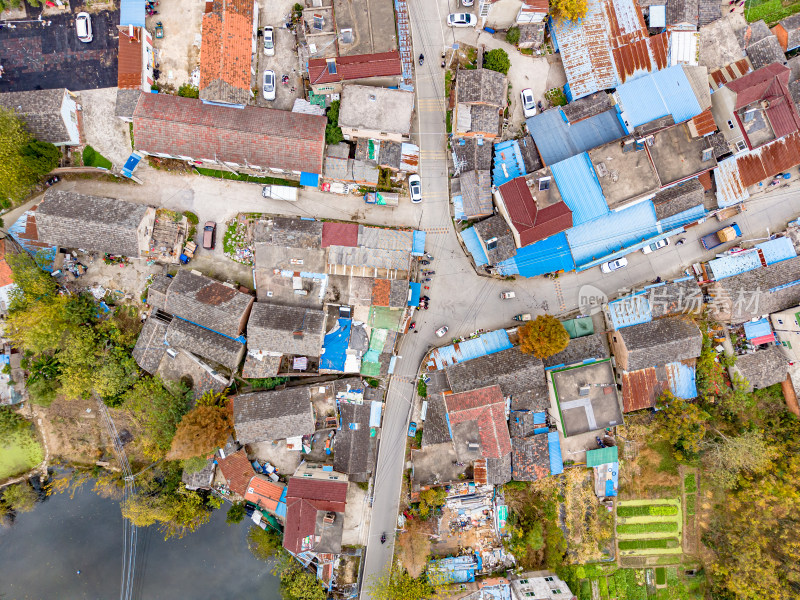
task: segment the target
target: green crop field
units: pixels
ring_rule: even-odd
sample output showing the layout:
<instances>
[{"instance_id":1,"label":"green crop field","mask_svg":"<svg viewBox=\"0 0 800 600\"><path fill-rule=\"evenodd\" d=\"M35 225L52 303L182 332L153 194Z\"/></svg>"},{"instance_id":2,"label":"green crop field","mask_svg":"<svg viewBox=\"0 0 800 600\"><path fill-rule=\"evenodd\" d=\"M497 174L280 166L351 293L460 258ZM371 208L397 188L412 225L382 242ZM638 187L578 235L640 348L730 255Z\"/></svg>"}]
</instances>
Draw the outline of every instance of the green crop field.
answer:
<instances>
[{"instance_id":1,"label":"green crop field","mask_svg":"<svg viewBox=\"0 0 800 600\"><path fill-rule=\"evenodd\" d=\"M622 517L651 516L672 516L678 514L678 507L673 505L656 505L651 504L647 505L636 505L632 506L626 505L617 507L617 516Z\"/></svg>"},{"instance_id":2,"label":"green crop field","mask_svg":"<svg viewBox=\"0 0 800 600\"><path fill-rule=\"evenodd\" d=\"M681 542L676 538L661 538L659 539L645 539L619 540L618 545L620 550L638 550L659 549L678 548Z\"/></svg>"},{"instance_id":3,"label":"green crop field","mask_svg":"<svg viewBox=\"0 0 800 600\"><path fill-rule=\"evenodd\" d=\"M678 523L674 521L669 521L667 522L654 522L644 523L622 524L617 525L617 534L621 535L628 534L641 534L667 532L678 532Z\"/></svg>"},{"instance_id":4,"label":"green crop field","mask_svg":"<svg viewBox=\"0 0 800 600\"><path fill-rule=\"evenodd\" d=\"M686 494L691 494L696 493L697 489L696 484L696 477L694 473L690 473L685 476L684 481L684 489Z\"/></svg>"},{"instance_id":5,"label":"green crop field","mask_svg":"<svg viewBox=\"0 0 800 600\"><path fill-rule=\"evenodd\" d=\"M768 26L772 26L779 21L795 13L800 12L800 1L784 0L747 0L745 4L745 9L744 14L747 21L752 23L763 19Z\"/></svg>"},{"instance_id":6,"label":"green crop field","mask_svg":"<svg viewBox=\"0 0 800 600\"><path fill-rule=\"evenodd\" d=\"M43 459L43 450L32 432L26 429L7 435L0 447L0 480L26 472L40 463Z\"/></svg>"}]
</instances>

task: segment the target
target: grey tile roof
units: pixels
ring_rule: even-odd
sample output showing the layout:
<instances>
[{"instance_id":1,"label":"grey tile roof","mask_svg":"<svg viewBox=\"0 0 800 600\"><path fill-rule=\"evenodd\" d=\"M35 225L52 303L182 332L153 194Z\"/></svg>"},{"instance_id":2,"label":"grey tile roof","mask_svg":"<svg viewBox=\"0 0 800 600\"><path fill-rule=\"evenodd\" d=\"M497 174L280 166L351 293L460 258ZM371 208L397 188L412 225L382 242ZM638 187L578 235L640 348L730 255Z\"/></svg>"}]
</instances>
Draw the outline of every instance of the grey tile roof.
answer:
<instances>
[{"instance_id":1,"label":"grey tile roof","mask_svg":"<svg viewBox=\"0 0 800 600\"><path fill-rule=\"evenodd\" d=\"M401 164L402 150L402 143L386 140L381 140L380 149L379 161L380 166L396 169L399 169Z\"/></svg>"},{"instance_id":2,"label":"grey tile roof","mask_svg":"<svg viewBox=\"0 0 800 600\"><path fill-rule=\"evenodd\" d=\"M244 444L266 441L278 440L310 434L315 431L315 422L310 397L310 388L303 386L287 388L283 390L245 394L237 396L234 400L234 425L238 442Z\"/></svg>"},{"instance_id":3,"label":"grey tile roof","mask_svg":"<svg viewBox=\"0 0 800 600\"><path fill-rule=\"evenodd\" d=\"M797 107L800 107L800 81L794 81L789 84L789 90L793 101ZM800 111L800 108L797 109Z\"/></svg>"},{"instance_id":4,"label":"grey tile roof","mask_svg":"<svg viewBox=\"0 0 800 600\"><path fill-rule=\"evenodd\" d=\"M509 418L509 433L512 439L512 445L514 438L521 437L526 437L533 435L533 431L538 428L545 427L545 425L536 425L533 418L534 412L526 410L520 411L511 411Z\"/></svg>"},{"instance_id":5,"label":"grey tile roof","mask_svg":"<svg viewBox=\"0 0 800 600\"><path fill-rule=\"evenodd\" d=\"M168 328L168 323L162 320L156 318L151 314L145 322L135 346L131 354L141 368L152 375L156 373L167 347L164 343L165 336Z\"/></svg>"},{"instance_id":6,"label":"grey tile roof","mask_svg":"<svg viewBox=\"0 0 800 600\"><path fill-rule=\"evenodd\" d=\"M720 3L719 0L699 0L699 9L698 20L700 26L704 26L717 20L722 18Z\"/></svg>"},{"instance_id":7,"label":"grey tile roof","mask_svg":"<svg viewBox=\"0 0 800 600\"><path fill-rule=\"evenodd\" d=\"M512 480L512 469L511 452L499 458L486 458L487 483L491 485L502 485Z\"/></svg>"},{"instance_id":8,"label":"grey tile roof","mask_svg":"<svg viewBox=\"0 0 800 600\"><path fill-rule=\"evenodd\" d=\"M111 198L91 196L50 188L36 211L36 219L40 240L67 248L75 248L139 258L141 251L137 229L145 217L148 210L148 206Z\"/></svg>"},{"instance_id":9,"label":"grey tile roof","mask_svg":"<svg viewBox=\"0 0 800 600\"><path fill-rule=\"evenodd\" d=\"M374 456L372 450L369 424L371 408L370 404L360 404L340 403L339 410L341 421L341 429L337 431L333 441L334 463L334 470L350 475L352 481L367 481L374 465Z\"/></svg>"},{"instance_id":10,"label":"grey tile roof","mask_svg":"<svg viewBox=\"0 0 800 600\"><path fill-rule=\"evenodd\" d=\"M472 170L490 170L492 167L492 151L493 147L490 142L480 140L474 137L463 137L451 140L451 146L458 159L462 164L461 172Z\"/></svg>"},{"instance_id":11,"label":"grey tile roof","mask_svg":"<svg viewBox=\"0 0 800 600\"><path fill-rule=\"evenodd\" d=\"M754 353L737 357L735 365L741 374L748 382L751 388L761 389L785 381L788 371L789 359L782 347L773 345L764 350L759 350Z\"/></svg>"},{"instance_id":12,"label":"grey tile roof","mask_svg":"<svg viewBox=\"0 0 800 600\"><path fill-rule=\"evenodd\" d=\"M529 24L524 24L519 26L520 34L518 44L520 48L530 47L537 48L544 42L545 32L545 23L531 23Z\"/></svg>"},{"instance_id":13,"label":"grey tile roof","mask_svg":"<svg viewBox=\"0 0 800 600\"><path fill-rule=\"evenodd\" d=\"M773 34L763 39L747 46L746 51L755 71L776 62L786 64L786 58L779 41Z\"/></svg>"},{"instance_id":14,"label":"grey tile roof","mask_svg":"<svg viewBox=\"0 0 800 600\"><path fill-rule=\"evenodd\" d=\"M457 92L457 101L461 103L474 104L487 104L497 108L505 108L507 93L507 77L501 73L487 69L477 69L473 70L459 70L456 78Z\"/></svg>"},{"instance_id":15,"label":"grey tile roof","mask_svg":"<svg viewBox=\"0 0 800 600\"><path fill-rule=\"evenodd\" d=\"M166 293L172 280L173 279L165 275L157 275L148 288L147 303L155 309L159 309L164 310L166 302Z\"/></svg>"},{"instance_id":16,"label":"grey tile roof","mask_svg":"<svg viewBox=\"0 0 800 600\"><path fill-rule=\"evenodd\" d=\"M458 178L460 181L464 212L467 218L477 217L489 215L493 214L493 209L491 177L490 170L474 171L462 172Z\"/></svg>"},{"instance_id":17,"label":"grey tile roof","mask_svg":"<svg viewBox=\"0 0 800 600\"><path fill-rule=\"evenodd\" d=\"M198 275L186 270L180 270L172 280L166 295L165 311L192 322L231 337L237 337L244 329L247 317L254 299L250 296L203 275Z\"/></svg>"},{"instance_id":18,"label":"grey tile roof","mask_svg":"<svg viewBox=\"0 0 800 600\"><path fill-rule=\"evenodd\" d=\"M451 441L451 436L449 427L447 422L445 402L442 394L438 393L428 395L428 409L423 429L423 433L421 443L422 448Z\"/></svg>"},{"instance_id":19,"label":"grey tile roof","mask_svg":"<svg viewBox=\"0 0 800 600\"><path fill-rule=\"evenodd\" d=\"M518 143L525 167L526 172L529 174L539 170L544 167L534 141L532 137L528 134L519 139Z\"/></svg>"},{"instance_id":20,"label":"grey tile roof","mask_svg":"<svg viewBox=\"0 0 800 600\"><path fill-rule=\"evenodd\" d=\"M254 229L254 242L265 243L272 246L291 248L305 248L316 249L321 248L323 223L319 221L310 221L297 218L279 217L274 217Z\"/></svg>"},{"instance_id":21,"label":"grey tile roof","mask_svg":"<svg viewBox=\"0 0 800 600\"><path fill-rule=\"evenodd\" d=\"M278 375L282 357L265 355L258 359L248 353L245 358L245 362L242 371L242 377L246 379L250 379L274 377Z\"/></svg>"},{"instance_id":22,"label":"grey tile roof","mask_svg":"<svg viewBox=\"0 0 800 600\"><path fill-rule=\"evenodd\" d=\"M408 282L406 280L394 279L390 281L390 285L389 308L404 308L407 304L407 296L409 288Z\"/></svg>"},{"instance_id":23,"label":"grey tile roof","mask_svg":"<svg viewBox=\"0 0 800 600\"><path fill-rule=\"evenodd\" d=\"M484 242L493 238L497 238L497 246L493 249L487 250L487 254L490 264L497 264L516 255L517 251L513 235L504 218L498 214L478 222L474 226L475 230L479 236Z\"/></svg>"},{"instance_id":24,"label":"grey tile roof","mask_svg":"<svg viewBox=\"0 0 800 600\"><path fill-rule=\"evenodd\" d=\"M181 478L186 487L191 490L204 489L211 489L215 471L214 459L210 458L202 469L193 473L188 473L184 470Z\"/></svg>"},{"instance_id":25,"label":"grey tile roof","mask_svg":"<svg viewBox=\"0 0 800 600\"><path fill-rule=\"evenodd\" d=\"M780 25L787 31L787 49L790 50L800 46L800 15L794 14L780 21Z\"/></svg>"},{"instance_id":26,"label":"grey tile roof","mask_svg":"<svg viewBox=\"0 0 800 600\"><path fill-rule=\"evenodd\" d=\"M67 90L63 88L56 89L0 93L0 106L14 110L25 122L29 131L36 139L46 142L57 144L66 142L70 140L70 135L61 112L61 107Z\"/></svg>"},{"instance_id":27,"label":"grey tile roof","mask_svg":"<svg viewBox=\"0 0 800 600\"><path fill-rule=\"evenodd\" d=\"M647 296L650 306L651 314L654 319L670 315L690 313L696 314L702 312L702 291L694 277L680 281L670 282L660 286L650 288Z\"/></svg>"},{"instance_id":28,"label":"grey tile roof","mask_svg":"<svg viewBox=\"0 0 800 600\"><path fill-rule=\"evenodd\" d=\"M715 297L711 307L712 315L719 320L738 324L762 315L777 312L800 304L800 286L792 283L800 281L800 256L756 269L715 282L709 286L709 293Z\"/></svg>"},{"instance_id":29,"label":"grey tile roof","mask_svg":"<svg viewBox=\"0 0 800 600\"><path fill-rule=\"evenodd\" d=\"M708 137L712 147L714 156L718 160L732 153L727 141L722 132L717 131L709 136Z\"/></svg>"},{"instance_id":30,"label":"grey tile roof","mask_svg":"<svg viewBox=\"0 0 800 600\"><path fill-rule=\"evenodd\" d=\"M741 48L746 51L749 46L773 35L763 19L755 22L747 24L746 26L736 31L736 36ZM725 65L717 65L721 66Z\"/></svg>"},{"instance_id":31,"label":"grey tile roof","mask_svg":"<svg viewBox=\"0 0 800 600\"><path fill-rule=\"evenodd\" d=\"M519 481L536 481L550 475L550 467L548 438L546 434L540 434L525 438L517 437L512 439L512 479Z\"/></svg>"},{"instance_id":32,"label":"grey tile roof","mask_svg":"<svg viewBox=\"0 0 800 600\"><path fill-rule=\"evenodd\" d=\"M666 20L668 25L674 25L682 23L689 23L694 25L698 25L698 0L667 0L666 9Z\"/></svg>"},{"instance_id":33,"label":"grey tile roof","mask_svg":"<svg viewBox=\"0 0 800 600\"><path fill-rule=\"evenodd\" d=\"M787 66L791 71L789 81L791 83L800 79L800 55L796 55L791 58L787 61Z\"/></svg>"},{"instance_id":34,"label":"grey tile roof","mask_svg":"<svg viewBox=\"0 0 800 600\"><path fill-rule=\"evenodd\" d=\"M617 357L618 364L626 371L634 371L700 356L702 341L702 335L696 324L687 317L668 317L628 327L617 331L612 334L621 338L627 350L627 360L623 357Z\"/></svg>"},{"instance_id":35,"label":"grey tile roof","mask_svg":"<svg viewBox=\"0 0 800 600\"><path fill-rule=\"evenodd\" d=\"M542 361L532 356L521 353L518 348L514 347L496 353L484 356L450 366L445 369L450 387L455 394L494 385L499 385L503 395L512 397L512 409L545 410L549 405L549 395Z\"/></svg>"},{"instance_id":36,"label":"grey tile roof","mask_svg":"<svg viewBox=\"0 0 800 600\"><path fill-rule=\"evenodd\" d=\"M292 306L281 306L258 302L253 307L247 325L248 349L315 357L320 356L325 332L325 310Z\"/></svg>"},{"instance_id":37,"label":"grey tile roof","mask_svg":"<svg viewBox=\"0 0 800 600\"><path fill-rule=\"evenodd\" d=\"M569 103L565 106L559 107L566 117L569 123L573 123L607 111L613 108L613 104L608 93L601 91L579 99Z\"/></svg>"},{"instance_id":38,"label":"grey tile roof","mask_svg":"<svg viewBox=\"0 0 800 600\"><path fill-rule=\"evenodd\" d=\"M610 354L602 334L598 333L570 340L566 349L543 360L545 367L552 367L560 365L568 365L578 363L588 359L601 359L608 358Z\"/></svg>"},{"instance_id":39,"label":"grey tile roof","mask_svg":"<svg viewBox=\"0 0 800 600\"><path fill-rule=\"evenodd\" d=\"M463 133L473 132L474 133L490 135L499 135L501 130L502 116L500 109L494 106L482 105L466 105L460 103L459 109L459 123L457 127L458 132ZM461 116L465 108L468 112L468 117L469 127L465 129L460 127Z\"/></svg>"},{"instance_id":40,"label":"grey tile roof","mask_svg":"<svg viewBox=\"0 0 800 600\"><path fill-rule=\"evenodd\" d=\"M697 178L696 178L657 193L653 199L656 211L656 216L658 220L673 216L679 213L689 209L703 204L704 192L704 188Z\"/></svg>"},{"instance_id":41,"label":"grey tile roof","mask_svg":"<svg viewBox=\"0 0 800 600\"><path fill-rule=\"evenodd\" d=\"M426 373L430 380L427 384L427 390L429 395L432 396L451 389L445 372L441 370L437 370L437 371Z\"/></svg>"},{"instance_id":42,"label":"grey tile roof","mask_svg":"<svg viewBox=\"0 0 800 600\"><path fill-rule=\"evenodd\" d=\"M120 117L124 117L128 119L132 119L137 103L142 92L140 89L118 89L115 107L115 116Z\"/></svg>"},{"instance_id":43,"label":"grey tile roof","mask_svg":"<svg viewBox=\"0 0 800 600\"><path fill-rule=\"evenodd\" d=\"M244 356L245 348L244 344L179 318L173 318L167 330L166 339L170 346L186 350L207 360L220 364L235 373Z\"/></svg>"},{"instance_id":44,"label":"grey tile roof","mask_svg":"<svg viewBox=\"0 0 800 600\"><path fill-rule=\"evenodd\" d=\"M724 67L746 57L738 39L736 29L740 23L744 26L744 19L738 15L731 15L717 20L711 24L700 27L700 40L699 65L707 67L709 72Z\"/></svg>"}]
</instances>

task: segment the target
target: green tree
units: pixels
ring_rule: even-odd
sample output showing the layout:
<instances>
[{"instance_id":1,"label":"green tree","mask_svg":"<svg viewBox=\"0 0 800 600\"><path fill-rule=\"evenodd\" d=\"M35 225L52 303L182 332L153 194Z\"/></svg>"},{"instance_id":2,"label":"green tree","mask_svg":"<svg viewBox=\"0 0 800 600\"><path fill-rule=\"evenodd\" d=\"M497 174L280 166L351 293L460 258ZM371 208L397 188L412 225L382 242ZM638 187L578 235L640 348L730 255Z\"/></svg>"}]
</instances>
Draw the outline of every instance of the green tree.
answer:
<instances>
[{"instance_id":1,"label":"green tree","mask_svg":"<svg viewBox=\"0 0 800 600\"><path fill-rule=\"evenodd\" d=\"M133 387L124 394L124 406L137 424L142 428L143 436L142 440L144 453L151 459L157 460L163 457L169 449L178 424L188 408L188 401L185 395L176 390L171 391L165 388L162 380L158 377L143 377L137 381Z\"/></svg>"},{"instance_id":2,"label":"green tree","mask_svg":"<svg viewBox=\"0 0 800 600\"><path fill-rule=\"evenodd\" d=\"M29 512L34 509L38 496L34 489L33 489L26 480L20 483L7 486L4 490L2 496L4 503L10 508L19 513Z\"/></svg>"},{"instance_id":3,"label":"green tree","mask_svg":"<svg viewBox=\"0 0 800 600\"><path fill-rule=\"evenodd\" d=\"M201 471L208 464L208 459L204 457L200 456L197 456L187 459L181 461L184 473L195 473Z\"/></svg>"},{"instance_id":4,"label":"green tree","mask_svg":"<svg viewBox=\"0 0 800 600\"><path fill-rule=\"evenodd\" d=\"M38 261L26 252L19 253L6 253L6 260L11 268L16 286L9 296L11 300L9 308L10 313L22 310L31 303L39 301L46 297L54 296L57 289L56 281L41 268L39 262L46 260L42 257L37 256Z\"/></svg>"},{"instance_id":5,"label":"green tree","mask_svg":"<svg viewBox=\"0 0 800 600\"><path fill-rule=\"evenodd\" d=\"M419 512L420 516L424 519L428 519L431 514L435 513L436 509L444 505L447 494L444 488L437 487L426 490L420 491Z\"/></svg>"},{"instance_id":6,"label":"green tree","mask_svg":"<svg viewBox=\"0 0 800 600\"><path fill-rule=\"evenodd\" d=\"M163 490L151 495L140 489L122 505L122 515L138 527L145 527L156 524L164 535L164 539L175 537L181 538L187 533L195 531L201 526L209 521L211 512L201 496L196 492L181 487L177 492L170 492Z\"/></svg>"},{"instance_id":7,"label":"green tree","mask_svg":"<svg viewBox=\"0 0 800 600\"><path fill-rule=\"evenodd\" d=\"M588 9L587 0L550 0L550 15L556 20L562 20L573 21L581 19L585 16Z\"/></svg>"},{"instance_id":8,"label":"green tree","mask_svg":"<svg viewBox=\"0 0 800 600\"><path fill-rule=\"evenodd\" d=\"M246 515L244 503L240 502L232 504L228 510L226 516L226 523L230 525L231 524L236 524L241 523Z\"/></svg>"},{"instance_id":9,"label":"green tree","mask_svg":"<svg viewBox=\"0 0 800 600\"><path fill-rule=\"evenodd\" d=\"M199 87L195 86L190 83L185 83L179 87L177 94L179 96L190 98L199 98Z\"/></svg>"},{"instance_id":10,"label":"green tree","mask_svg":"<svg viewBox=\"0 0 800 600\"><path fill-rule=\"evenodd\" d=\"M516 26L513 26L507 30L505 38L506 42L510 44L515 45L519 42L520 36L520 28Z\"/></svg>"},{"instance_id":11,"label":"green tree","mask_svg":"<svg viewBox=\"0 0 800 600\"><path fill-rule=\"evenodd\" d=\"M706 424L710 416L696 404L677 397L667 391L662 394L657 403L661 410L657 413L662 437L672 445L674 458L680 462L685 462L696 458L706 433Z\"/></svg>"},{"instance_id":12,"label":"green tree","mask_svg":"<svg viewBox=\"0 0 800 600\"><path fill-rule=\"evenodd\" d=\"M280 573L282 597L286 600L325 600L327 595L319 580L312 574L301 567L297 561L290 559L284 563L284 566Z\"/></svg>"},{"instance_id":13,"label":"green tree","mask_svg":"<svg viewBox=\"0 0 800 600\"><path fill-rule=\"evenodd\" d=\"M527 322L519 328L519 348L520 352L533 355L538 358L546 358L564 350L569 342L569 335L559 320L551 315L540 315L536 319Z\"/></svg>"},{"instance_id":14,"label":"green tree","mask_svg":"<svg viewBox=\"0 0 800 600\"><path fill-rule=\"evenodd\" d=\"M30 424L25 418L9 406L0 406L0 439L5 437L29 426Z\"/></svg>"},{"instance_id":15,"label":"green tree","mask_svg":"<svg viewBox=\"0 0 800 600\"><path fill-rule=\"evenodd\" d=\"M37 177L41 178L48 174L60 164L61 152L56 146L51 143L36 140L32 140L22 147L20 151L25 160L26 164L33 172Z\"/></svg>"},{"instance_id":16,"label":"green tree","mask_svg":"<svg viewBox=\"0 0 800 600\"><path fill-rule=\"evenodd\" d=\"M344 137L341 129L338 124L340 101L333 101L327 112L327 116L328 122L326 126L326 144L331 145L337 144L343 141Z\"/></svg>"},{"instance_id":17,"label":"green tree","mask_svg":"<svg viewBox=\"0 0 800 600\"><path fill-rule=\"evenodd\" d=\"M39 179L38 169L42 166L33 148L28 145L34 141L22 120L11 110L0 107L0 200L5 206L22 201L31 191ZM32 164L31 157L23 154L23 148L30 154L34 154Z\"/></svg>"},{"instance_id":18,"label":"green tree","mask_svg":"<svg viewBox=\"0 0 800 600\"><path fill-rule=\"evenodd\" d=\"M171 441L171 447L168 456L169 460L186 459L196 456L205 455L219 447L224 445L229 435L233 432L233 428L228 410L218 406L197 406L182 417Z\"/></svg>"},{"instance_id":19,"label":"green tree","mask_svg":"<svg viewBox=\"0 0 800 600\"><path fill-rule=\"evenodd\" d=\"M487 52L484 56L483 68L493 70L501 73L507 75L511 65L509 57L506 51L501 48L497 48Z\"/></svg>"},{"instance_id":20,"label":"green tree","mask_svg":"<svg viewBox=\"0 0 800 600\"><path fill-rule=\"evenodd\" d=\"M258 559L266 561L271 559L282 552L282 538L279 533L269 528L265 529L256 526L252 526L248 533L248 547L252 554Z\"/></svg>"},{"instance_id":21,"label":"green tree","mask_svg":"<svg viewBox=\"0 0 800 600\"><path fill-rule=\"evenodd\" d=\"M370 596L376 600L415 600L431 598L436 594L437 590L424 575L418 578L413 578L403 568L395 567L392 571L373 581L369 587Z\"/></svg>"}]
</instances>

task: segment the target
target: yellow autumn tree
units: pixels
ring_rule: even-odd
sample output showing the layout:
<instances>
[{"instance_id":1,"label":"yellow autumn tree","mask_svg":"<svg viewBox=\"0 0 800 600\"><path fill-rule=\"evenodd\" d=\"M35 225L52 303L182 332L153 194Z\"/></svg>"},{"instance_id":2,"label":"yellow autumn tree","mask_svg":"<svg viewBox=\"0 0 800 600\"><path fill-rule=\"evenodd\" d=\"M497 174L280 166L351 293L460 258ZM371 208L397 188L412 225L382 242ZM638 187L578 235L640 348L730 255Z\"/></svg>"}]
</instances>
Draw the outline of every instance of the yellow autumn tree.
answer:
<instances>
[{"instance_id":1,"label":"yellow autumn tree","mask_svg":"<svg viewBox=\"0 0 800 600\"><path fill-rule=\"evenodd\" d=\"M526 322L519 330L519 350L525 354L531 354L540 359L546 358L564 350L569 342L569 335L559 320L551 315L540 315L536 319Z\"/></svg>"},{"instance_id":2,"label":"yellow autumn tree","mask_svg":"<svg viewBox=\"0 0 800 600\"><path fill-rule=\"evenodd\" d=\"M550 15L556 20L562 20L573 21L581 19L586 15L588 9L587 0L550 0Z\"/></svg>"}]
</instances>

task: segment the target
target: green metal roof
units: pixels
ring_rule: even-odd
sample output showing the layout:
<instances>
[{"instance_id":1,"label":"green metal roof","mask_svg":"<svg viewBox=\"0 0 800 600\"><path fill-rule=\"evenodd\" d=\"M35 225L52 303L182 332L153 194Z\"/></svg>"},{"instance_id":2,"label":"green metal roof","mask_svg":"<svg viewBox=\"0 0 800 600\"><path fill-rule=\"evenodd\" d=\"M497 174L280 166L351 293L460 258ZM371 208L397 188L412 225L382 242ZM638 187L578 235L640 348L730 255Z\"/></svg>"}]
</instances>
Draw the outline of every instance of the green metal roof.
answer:
<instances>
[{"instance_id":1,"label":"green metal roof","mask_svg":"<svg viewBox=\"0 0 800 600\"><path fill-rule=\"evenodd\" d=\"M609 463L618 462L618 448L615 446L608 447L587 451L586 460L587 460L586 467L593 467Z\"/></svg>"},{"instance_id":2,"label":"green metal roof","mask_svg":"<svg viewBox=\"0 0 800 600\"><path fill-rule=\"evenodd\" d=\"M579 318L562 321L562 324L569 334L571 340L583 336L594 334L594 329L593 322L591 317L583 317Z\"/></svg>"}]
</instances>

